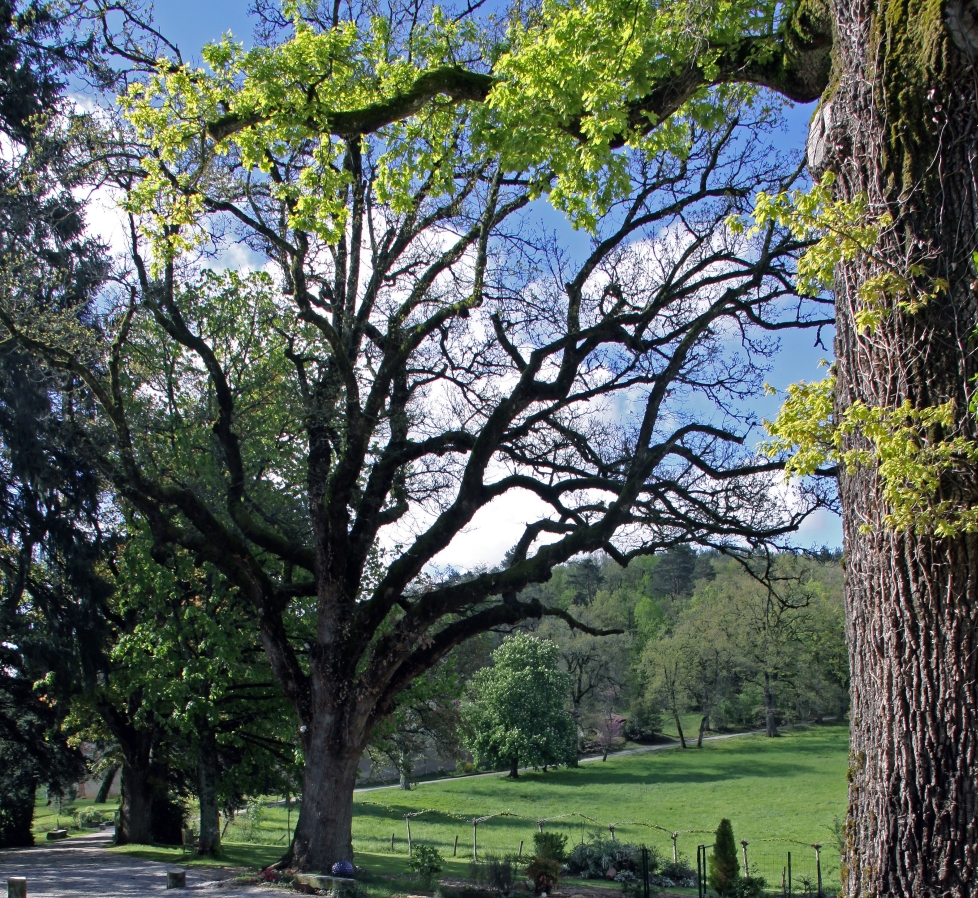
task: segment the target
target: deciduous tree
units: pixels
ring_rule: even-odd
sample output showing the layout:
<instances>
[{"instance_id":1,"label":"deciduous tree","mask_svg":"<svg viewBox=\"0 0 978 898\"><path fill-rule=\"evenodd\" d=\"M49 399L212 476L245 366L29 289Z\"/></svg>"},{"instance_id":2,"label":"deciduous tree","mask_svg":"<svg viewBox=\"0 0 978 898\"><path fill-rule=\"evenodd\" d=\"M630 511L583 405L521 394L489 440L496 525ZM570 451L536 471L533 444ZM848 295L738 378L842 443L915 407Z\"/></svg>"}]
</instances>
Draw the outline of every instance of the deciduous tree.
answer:
<instances>
[{"instance_id":1,"label":"deciduous tree","mask_svg":"<svg viewBox=\"0 0 978 898\"><path fill-rule=\"evenodd\" d=\"M472 679L469 703L465 709L466 746L479 762L491 766L508 766L511 778L518 778L520 766L543 767L577 763L577 735L575 722L565 707L569 694L569 677L558 669L559 650L553 642L518 633L505 639L492 655L492 666L478 671Z\"/></svg>"},{"instance_id":2,"label":"deciduous tree","mask_svg":"<svg viewBox=\"0 0 978 898\"><path fill-rule=\"evenodd\" d=\"M718 54L713 67L662 71L676 90L635 106L635 144L619 154L619 136L605 141L613 176L587 181L603 154L578 156L579 137L609 124L579 112L542 115L505 148L516 107L500 93L492 112L454 102L483 99L494 78L483 71L493 61L469 19L394 4L367 26L304 6L283 37L246 54L227 42L205 51L210 72L187 69L176 56L161 64L129 39L119 50L151 72L125 101L135 130L98 149L113 163L101 170L132 210L129 264L120 267L122 287L101 306L109 347L104 357L66 338L59 319L36 323L5 303L0 319L12 340L83 382L116 438L101 468L163 548L178 545L216 566L254 605L260 641L298 717L306 773L293 862L320 869L351 856L352 790L359 756L403 689L465 639L488 629L567 612L518 595L569 558L602 549L619 561L687 541L716 545L776 541L791 531L819 499L786 509L768 490L775 469L743 445L750 424L738 401L758 388L778 330L827 323L822 313L791 298L790 281L798 241L774 225L749 238L727 227L728 215L747 210L756 188L783 189L794 177L766 144L764 107L742 107L734 91L700 99L673 122L664 119L709 80L781 76L740 44ZM428 566L491 501L521 491L539 505L503 567L460 580L431 578ZM531 225L530 203L544 189L594 235L588 249L573 259ZM209 252L236 238L276 275L202 271ZM695 47L663 14L635 31L677 50ZM307 650L289 634L292 616L311 599L316 633ZM777 43L764 24L761 46Z\"/></svg>"}]
</instances>

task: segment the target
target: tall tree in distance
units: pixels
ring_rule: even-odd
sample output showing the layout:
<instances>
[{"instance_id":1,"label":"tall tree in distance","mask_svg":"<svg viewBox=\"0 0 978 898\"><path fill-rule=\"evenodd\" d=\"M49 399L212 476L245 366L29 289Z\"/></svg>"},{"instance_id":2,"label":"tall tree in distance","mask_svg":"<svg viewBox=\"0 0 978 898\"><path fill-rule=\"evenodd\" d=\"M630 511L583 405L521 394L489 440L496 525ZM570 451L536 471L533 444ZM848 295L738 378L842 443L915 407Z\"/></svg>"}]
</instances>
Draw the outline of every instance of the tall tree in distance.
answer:
<instances>
[{"instance_id":1,"label":"tall tree in distance","mask_svg":"<svg viewBox=\"0 0 978 898\"><path fill-rule=\"evenodd\" d=\"M466 747L478 761L491 767L507 766L511 778L518 778L520 766L546 767L577 763L577 726L565 707L570 685L569 677L558 669L559 652L555 643L519 633L505 639L492 655L492 665L476 672L470 683L470 700L465 709Z\"/></svg>"}]
</instances>

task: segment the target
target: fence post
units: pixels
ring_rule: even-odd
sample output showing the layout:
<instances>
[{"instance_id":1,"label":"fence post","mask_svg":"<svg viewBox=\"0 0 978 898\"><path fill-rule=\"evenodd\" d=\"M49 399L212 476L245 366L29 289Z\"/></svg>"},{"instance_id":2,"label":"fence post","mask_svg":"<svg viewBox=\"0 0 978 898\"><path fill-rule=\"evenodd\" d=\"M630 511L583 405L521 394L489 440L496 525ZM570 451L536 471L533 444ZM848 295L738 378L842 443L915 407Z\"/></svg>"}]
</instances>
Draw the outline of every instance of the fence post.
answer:
<instances>
[{"instance_id":1,"label":"fence post","mask_svg":"<svg viewBox=\"0 0 978 898\"><path fill-rule=\"evenodd\" d=\"M392 832L391 839L391 845L390 850L392 854L394 851L395 832Z\"/></svg>"},{"instance_id":2,"label":"fence post","mask_svg":"<svg viewBox=\"0 0 978 898\"><path fill-rule=\"evenodd\" d=\"M478 859L477 852L477 830L478 822L476 818L473 818L472 825L473 823L473 859L476 863Z\"/></svg>"},{"instance_id":3,"label":"fence post","mask_svg":"<svg viewBox=\"0 0 978 898\"><path fill-rule=\"evenodd\" d=\"M608 827L610 832L611 841L615 842L615 825L610 823Z\"/></svg>"},{"instance_id":4,"label":"fence post","mask_svg":"<svg viewBox=\"0 0 978 898\"><path fill-rule=\"evenodd\" d=\"M791 861L791 853L789 850L787 853L787 886L788 890L787 893L790 898L792 891Z\"/></svg>"},{"instance_id":5,"label":"fence post","mask_svg":"<svg viewBox=\"0 0 978 898\"><path fill-rule=\"evenodd\" d=\"M673 863L677 864L678 862L677 841L679 833L678 831L672 833L673 853Z\"/></svg>"},{"instance_id":6,"label":"fence post","mask_svg":"<svg viewBox=\"0 0 978 898\"><path fill-rule=\"evenodd\" d=\"M453 857L457 856L458 836L456 833L454 840L453 855Z\"/></svg>"},{"instance_id":7,"label":"fence post","mask_svg":"<svg viewBox=\"0 0 978 898\"><path fill-rule=\"evenodd\" d=\"M405 818L407 830L407 839L408 845L409 857L413 856L410 822L410 816L405 814Z\"/></svg>"},{"instance_id":8,"label":"fence post","mask_svg":"<svg viewBox=\"0 0 978 898\"><path fill-rule=\"evenodd\" d=\"M698 888L698 898L706 898L707 853L705 844L697 847Z\"/></svg>"},{"instance_id":9,"label":"fence post","mask_svg":"<svg viewBox=\"0 0 978 898\"><path fill-rule=\"evenodd\" d=\"M541 834L543 831L544 820L540 819L537 820L538 828L538 830Z\"/></svg>"},{"instance_id":10,"label":"fence post","mask_svg":"<svg viewBox=\"0 0 978 898\"><path fill-rule=\"evenodd\" d=\"M520 840L519 846L518 857L520 858L522 857L522 853L524 841Z\"/></svg>"},{"instance_id":11,"label":"fence post","mask_svg":"<svg viewBox=\"0 0 978 898\"><path fill-rule=\"evenodd\" d=\"M784 866L782 869L782 896L787 896L786 879L786 869Z\"/></svg>"},{"instance_id":12,"label":"fence post","mask_svg":"<svg viewBox=\"0 0 978 898\"><path fill-rule=\"evenodd\" d=\"M748 843L747 840L741 840L742 849L743 857L743 864L744 878L749 877L748 857L747 848Z\"/></svg>"},{"instance_id":13,"label":"fence post","mask_svg":"<svg viewBox=\"0 0 978 898\"><path fill-rule=\"evenodd\" d=\"M643 845L641 850L642 854L642 866L643 888L643 898L650 898L649 856L649 852L647 847Z\"/></svg>"},{"instance_id":14,"label":"fence post","mask_svg":"<svg viewBox=\"0 0 978 898\"><path fill-rule=\"evenodd\" d=\"M814 843L812 847L815 849L816 859L817 883L817 894L820 898L823 894L822 878L820 862L820 853L821 843Z\"/></svg>"}]
</instances>

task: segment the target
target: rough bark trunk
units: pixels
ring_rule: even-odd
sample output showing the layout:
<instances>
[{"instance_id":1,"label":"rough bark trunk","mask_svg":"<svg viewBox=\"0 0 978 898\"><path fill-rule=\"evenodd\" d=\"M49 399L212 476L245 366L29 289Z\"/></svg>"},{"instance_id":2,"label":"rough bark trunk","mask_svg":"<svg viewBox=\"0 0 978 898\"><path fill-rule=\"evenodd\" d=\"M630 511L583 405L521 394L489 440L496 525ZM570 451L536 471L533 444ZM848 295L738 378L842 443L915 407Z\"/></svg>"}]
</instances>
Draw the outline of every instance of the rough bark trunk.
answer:
<instances>
[{"instance_id":1,"label":"rough bark trunk","mask_svg":"<svg viewBox=\"0 0 978 898\"><path fill-rule=\"evenodd\" d=\"M511 761L511 766L510 770L509 777L514 779L519 778L518 758L514 757Z\"/></svg>"},{"instance_id":2,"label":"rough bark trunk","mask_svg":"<svg viewBox=\"0 0 978 898\"><path fill-rule=\"evenodd\" d=\"M770 737L776 737L780 735L777 727L776 696L771 681L769 673L765 671L764 675L763 698L764 696L766 736Z\"/></svg>"},{"instance_id":3,"label":"rough bark trunk","mask_svg":"<svg viewBox=\"0 0 978 898\"><path fill-rule=\"evenodd\" d=\"M125 758L122 768L120 818L115 840L117 845L134 844L152 844L152 817L154 792L150 779L149 750L144 753L127 753L131 756Z\"/></svg>"},{"instance_id":4,"label":"rough bark trunk","mask_svg":"<svg viewBox=\"0 0 978 898\"><path fill-rule=\"evenodd\" d=\"M212 854L219 848L221 836L219 814L218 787L218 754L215 734L208 727L201 727L199 731L198 756L198 798L200 811L199 828L198 853L202 855Z\"/></svg>"},{"instance_id":5,"label":"rough bark trunk","mask_svg":"<svg viewBox=\"0 0 978 898\"><path fill-rule=\"evenodd\" d=\"M302 800L293 843L293 866L298 870L329 873L333 864L339 861L353 861L352 832L353 798L357 766L362 752L358 745L352 748L334 743L330 745L315 745L314 741L311 751L307 747Z\"/></svg>"},{"instance_id":6,"label":"rough bark trunk","mask_svg":"<svg viewBox=\"0 0 978 898\"><path fill-rule=\"evenodd\" d=\"M873 252L901 272L919 261L925 273L917 278L919 291L931 293L935 279L944 277L950 286L913 315L900 310L894 297L880 326L872 333L859 330L854 315L865 305L858 288L882 267L864 256L837 268L837 415L856 401L894 410L906 399L919 409L954 400L957 433L975 439L974 421L967 411L971 381L976 372L972 333L977 317L970 255L976 248L978 160L978 14L974 2L925 3L921 0L835 0L835 70L832 84L813 123L808 154L816 174L825 167L837 172L837 195L846 201L864 194L872 210L889 212L894 222ZM978 880L978 635L978 535L938 538L928 533L895 533L884 525L887 509L876 470L864 468L840 476L846 560L846 610L852 674L851 749L843 892L852 898L895 896L965 898ZM968 507L976 502L974 476L943 482L941 497Z\"/></svg>"}]
</instances>

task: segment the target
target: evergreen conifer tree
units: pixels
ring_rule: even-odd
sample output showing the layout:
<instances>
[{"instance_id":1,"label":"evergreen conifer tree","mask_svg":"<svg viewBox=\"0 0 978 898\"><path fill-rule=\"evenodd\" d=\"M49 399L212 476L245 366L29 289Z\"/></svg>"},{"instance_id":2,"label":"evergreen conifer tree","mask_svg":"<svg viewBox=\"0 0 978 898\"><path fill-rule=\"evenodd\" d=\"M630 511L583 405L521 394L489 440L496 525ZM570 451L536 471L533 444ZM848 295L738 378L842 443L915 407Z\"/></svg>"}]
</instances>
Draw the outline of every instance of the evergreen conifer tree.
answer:
<instances>
[{"instance_id":1,"label":"evergreen conifer tree","mask_svg":"<svg viewBox=\"0 0 978 898\"><path fill-rule=\"evenodd\" d=\"M730 819L723 818L716 831L713 849L708 861L709 866L708 885L721 896L733 894L740 876L735 840Z\"/></svg>"}]
</instances>

